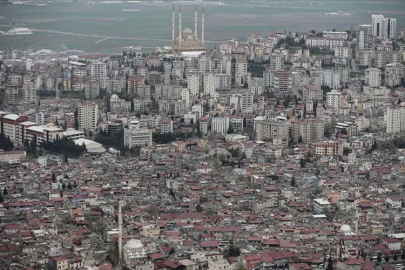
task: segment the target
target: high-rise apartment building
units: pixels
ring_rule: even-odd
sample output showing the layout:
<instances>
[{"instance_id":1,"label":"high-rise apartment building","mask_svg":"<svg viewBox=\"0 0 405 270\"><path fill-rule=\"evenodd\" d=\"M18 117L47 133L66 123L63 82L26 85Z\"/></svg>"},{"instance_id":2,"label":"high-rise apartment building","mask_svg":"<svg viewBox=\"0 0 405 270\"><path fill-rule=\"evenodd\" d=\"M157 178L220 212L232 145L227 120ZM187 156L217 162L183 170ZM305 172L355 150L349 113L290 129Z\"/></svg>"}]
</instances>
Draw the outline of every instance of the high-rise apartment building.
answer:
<instances>
[{"instance_id":1,"label":"high-rise apartment building","mask_svg":"<svg viewBox=\"0 0 405 270\"><path fill-rule=\"evenodd\" d=\"M381 86L381 70L377 68L369 68L365 70L365 83L368 85L372 87L377 87Z\"/></svg>"},{"instance_id":2,"label":"high-rise apartment building","mask_svg":"<svg viewBox=\"0 0 405 270\"><path fill-rule=\"evenodd\" d=\"M386 133L398 133L405 130L405 107L400 105L392 105L387 107L386 119Z\"/></svg>"},{"instance_id":3,"label":"high-rise apartment building","mask_svg":"<svg viewBox=\"0 0 405 270\"><path fill-rule=\"evenodd\" d=\"M91 64L90 69L90 74L91 76L95 76L99 79L105 79L103 78L107 77L107 67L106 63L98 61Z\"/></svg>"},{"instance_id":4,"label":"high-rise apartment building","mask_svg":"<svg viewBox=\"0 0 405 270\"><path fill-rule=\"evenodd\" d=\"M201 77L200 73L196 72L191 72L187 74L187 86L190 91L190 94L196 96L198 96L200 90L201 82Z\"/></svg>"},{"instance_id":5,"label":"high-rise apartment building","mask_svg":"<svg viewBox=\"0 0 405 270\"><path fill-rule=\"evenodd\" d=\"M359 25L357 32L356 46L358 50L359 49L362 50L370 48L373 43L374 38L373 37L372 29L372 25Z\"/></svg>"},{"instance_id":6,"label":"high-rise apartment building","mask_svg":"<svg viewBox=\"0 0 405 270\"><path fill-rule=\"evenodd\" d=\"M272 121L264 120L262 121L257 121L255 124L255 128L257 136L257 140L279 139L280 140L286 139L288 143L289 131L289 123L286 121Z\"/></svg>"},{"instance_id":7,"label":"high-rise apartment building","mask_svg":"<svg viewBox=\"0 0 405 270\"><path fill-rule=\"evenodd\" d=\"M79 104L78 113L79 129L84 130L89 130L93 131L97 128L98 120L98 105L94 103L84 103L80 105Z\"/></svg>"},{"instance_id":8,"label":"high-rise apartment building","mask_svg":"<svg viewBox=\"0 0 405 270\"><path fill-rule=\"evenodd\" d=\"M339 110L341 106L341 95L340 91L336 90L332 90L326 94L326 106L331 107L335 109Z\"/></svg>"},{"instance_id":9,"label":"high-rise apartment building","mask_svg":"<svg viewBox=\"0 0 405 270\"><path fill-rule=\"evenodd\" d=\"M282 54L278 53L272 53L270 57L270 70L272 71L276 71L283 70L284 68L284 57Z\"/></svg>"},{"instance_id":10,"label":"high-rise apartment building","mask_svg":"<svg viewBox=\"0 0 405 270\"><path fill-rule=\"evenodd\" d=\"M245 82L247 75L248 75L247 70L247 60L245 59L238 59L235 65L235 81L236 85L241 86L243 86Z\"/></svg>"},{"instance_id":11,"label":"high-rise apartment building","mask_svg":"<svg viewBox=\"0 0 405 270\"><path fill-rule=\"evenodd\" d=\"M396 36L396 19L394 18L386 18L382 15L372 15L372 32L375 37L380 39L385 38L395 38Z\"/></svg>"}]
</instances>

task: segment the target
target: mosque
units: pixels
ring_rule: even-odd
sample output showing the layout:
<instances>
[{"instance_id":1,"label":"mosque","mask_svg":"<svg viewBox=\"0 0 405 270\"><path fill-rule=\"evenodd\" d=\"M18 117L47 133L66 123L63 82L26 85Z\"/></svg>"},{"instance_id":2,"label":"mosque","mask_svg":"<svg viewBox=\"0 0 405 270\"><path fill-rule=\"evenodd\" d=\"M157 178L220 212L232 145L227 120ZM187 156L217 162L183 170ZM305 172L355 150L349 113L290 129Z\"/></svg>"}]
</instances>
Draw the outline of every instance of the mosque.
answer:
<instances>
[{"instance_id":1,"label":"mosque","mask_svg":"<svg viewBox=\"0 0 405 270\"><path fill-rule=\"evenodd\" d=\"M175 11L173 6L172 17L172 54L183 54L189 52L197 53L201 53L205 51L204 40L204 9L202 6L202 13L201 40L199 40L197 34L198 26L197 5L195 8L195 28L194 32L189 28L182 30L181 5L179 11L179 33L178 38L175 38Z\"/></svg>"}]
</instances>

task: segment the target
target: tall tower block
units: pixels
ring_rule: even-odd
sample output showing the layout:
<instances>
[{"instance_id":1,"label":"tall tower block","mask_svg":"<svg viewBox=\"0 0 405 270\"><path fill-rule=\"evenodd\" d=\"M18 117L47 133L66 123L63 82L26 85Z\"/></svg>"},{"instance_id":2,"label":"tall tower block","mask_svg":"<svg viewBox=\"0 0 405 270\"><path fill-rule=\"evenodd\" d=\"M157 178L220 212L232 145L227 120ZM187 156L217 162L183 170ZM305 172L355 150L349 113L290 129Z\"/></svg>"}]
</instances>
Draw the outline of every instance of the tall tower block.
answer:
<instances>
[{"instance_id":1,"label":"tall tower block","mask_svg":"<svg viewBox=\"0 0 405 270\"><path fill-rule=\"evenodd\" d=\"M179 12L179 46L181 46L182 34L182 27L181 22L182 24L181 19L182 19L181 16L181 7L180 5Z\"/></svg>"},{"instance_id":2,"label":"tall tower block","mask_svg":"<svg viewBox=\"0 0 405 270\"><path fill-rule=\"evenodd\" d=\"M197 11L197 4L195 7L195 29L194 33L195 37L198 37L197 32L197 28L198 30L197 25L197 16L198 18Z\"/></svg>"},{"instance_id":3,"label":"tall tower block","mask_svg":"<svg viewBox=\"0 0 405 270\"><path fill-rule=\"evenodd\" d=\"M204 45L204 7L202 7L202 39L201 40Z\"/></svg>"},{"instance_id":4,"label":"tall tower block","mask_svg":"<svg viewBox=\"0 0 405 270\"><path fill-rule=\"evenodd\" d=\"M172 42L174 42L175 38L175 15L174 6L173 4L172 15Z\"/></svg>"},{"instance_id":5,"label":"tall tower block","mask_svg":"<svg viewBox=\"0 0 405 270\"><path fill-rule=\"evenodd\" d=\"M119 257L119 261L121 264L122 260L122 222L121 205L121 201L119 201L119 214L118 218L119 232L118 238Z\"/></svg>"}]
</instances>

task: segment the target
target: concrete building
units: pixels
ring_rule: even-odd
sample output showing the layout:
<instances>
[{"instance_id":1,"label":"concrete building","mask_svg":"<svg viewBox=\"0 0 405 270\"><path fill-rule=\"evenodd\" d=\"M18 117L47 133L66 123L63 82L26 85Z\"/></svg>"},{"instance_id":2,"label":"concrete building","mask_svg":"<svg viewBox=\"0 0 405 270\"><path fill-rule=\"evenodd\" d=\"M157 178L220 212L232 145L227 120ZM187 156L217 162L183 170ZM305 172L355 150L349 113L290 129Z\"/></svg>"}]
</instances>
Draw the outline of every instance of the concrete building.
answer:
<instances>
[{"instance_id":1,"label":"concrete building","mask_svg":"<svg viewBox=\"0 0 405 270\"><path fill-rule=\"evenodd\" d=\"M292 72L290 71L285 71L279 70L281 71L271 71L270 74L270 86L273 87L274 91L280 92L281 93L285 93L291 91L292 87Z\"/></svg>"},{"instance_id":2,"label":"concrete building","mask_svg":"<svg viewBox=\"0 0 405 270\"><path fill-rule=\"evenodd\" d=\"M79 104L78 113L79 129L84 130L89 130L94 131L97 127L99 114L98 111L98 105L95 103L84 103L80 105Z\"/></svg>"},{"instance_id":3,"label":"concrete building","mask_svg":"<svg viewBox=\"0 0 405 270\"><path fill-rule=\"evenodd\" d=\"M211 120L211 131L221 133L225 133L228 131L229 127L229 118L227 117L213 117Z\"/></svg>"},{"instance_id":4,"label":"concrete building","mask_svg":"<svg viewBox=\"0 0 405 270\"><path fill-rule=\"evenodd\" d=\"M124 131L124 145L130 148L137 146L151 146L152 144L152 130L150 129L133 128L129 129L130 128L125 128Z\"/></svg>"},{"instance_id":5,"label":"concrete building","mask_svg":"<svg viewBox=\"0 0 405 270\"><path fill-rule=\"evenodd\" d=\"M196 72L191 72L187 74L187 86L190 91L190 94L196 96L198 96L200 91L201 85L201 77L200 73Z\"/></svg>"},{"instance_id":6,"label":"concrete building","mask_svg":"<svg viewBox=\"0 0 405 270\"><path fill-rule=\"evenodd\" d=\"M381 86L381 70L377 68L369 68L365 70L365 83L368 85L372 87L377 87Z\"/></svg>"},{"instance_id":7,"label":"concrete building","mask_svg":"<svg viewBox=\"0 0 405 270\"><path fill-rule=\"evenodd\" d=\"M245 59L238 59L235 65L235 81L236 85L241 86L243 86L246 81L246 78L248 74L247 71L247 60Z\"/></svg>"},{"instance_id":8,"label":"concrete building","mask_svg":"<svg viewBox=\"0 0 405 270\"><path fill-rule=\"evenodd\" d=\"M394 18L386 18L382 15L372 15L372 32L375 37L379 39L388 38L395 38L396 36L396 19Z\"/></svg>"},{"instance_id":9,"label":"concrete building","mask_svg":"<svg viewBox=\"0 0 405 270\"><path fill-rule=\"evenodd\" d=\"M204 94L209 95L214 98L216 98L218 97L218 93L216 91L216 81L215 74L217 73L212 72L208 72L204 74Z\"/></svg>"},{"instance_id":10,"label":"concrete building","mask_svg":"<svg viewBox=\"0 0 405 270\"><path fill-rule=\"evenodd\" d=\"M160 133L165 134L174 132L173 131L173 120L169 119L163 119L162 121L161 119L160 125L160 129L161 127Z\"/></svg>"},{"instance_id":11,"label":"concrete building","mask_svg":"<svg viewBox=\"0 0 405 270\"><path fill-rule=\"evenodd\" d=\"M398 133L405 130L405 107L400 105L390 105L392 106L387 106L386 121L386 133Z\"/></svg>"},{"instance_id":12,"label":"concrete building","mask_svg":"<svg viewBox=\"0 0 405 270\"><path fill-rule=\"evenodd\" d=\"M322 142L313 144L311 147L312 155L328 156L332 156L337 155L341 156L343 153L343 144L339 141L324 141Z\"/></svg>"},{"instance_id":13,"label":"concrete building","mask_svg":"<svg viewBox=\"0 0 405 270\"><path fill-rule=\"evenodd\" d=\"M385 69L384 85L388 87L392 87L394 86L401 85L401 79L404 78L404 67L402 64L396 63L392 63L394 64L388 64Z\"/></svg>"},{"instance_id":14,"label":"concrete building","mask_svg":"<svg viewBox=\"0 0 405 270\"><path fill-rule=\"evenodd\" d=\"M263 93L264 87L264 83L263 78L253 77L249 80L248 84L249 92L253 95L260 95Z\"/></svg>"},{"instance_id":15,"label":"concrete building","mask_svg":"<svg viewBox=\"0 0 405 270\"><path fill-rule=\"evenodd\" d=\"M92 76L96 76L99 80L107 77L107 64L103 62L98 61L93 63L90 66L90 75Z\"/></svg>"},{"instance_id":16,"label":"concrete building","mask_svg":"<svg viewBox=\"0 0 405 270\"><path fill-rule=\"evenodd\" d=\"M372 32L372 25L359 25L357 32L356 41L356 48L362 50L371 48L371 47L374 42L374 40Z\"/></svg>"},{"instance_id":17,"label":"concrete building","mask_svg":"<svg viewBox=\"0 0 405 270\"><path fill-rule=\"evenodd\" d=\"M303 99L304 101L311 100L323 100L323 91L320 87L313 85L304 85L303 88Z\"/></svg>"},{"instance_id":18,"label":"concrete building","mask_svg":"<svg viewBox=\"0 0 405 270\"><path fill-rule=\"evenodd\" d=\"M323 77L323 85L328 86L333 89L338 89L340 86L340 72L335 70L327 70L322 73Z\"/></svg>"},{"instance_id":19,"label":"concrete building","mask_svg":"<svg viewBox=\"0 0 405 270\"><path fill-rule=\"evenodd\" d=\"M260 141L265 140L276 139L283 140L283 139L287 140L286 143L288 143L289 131L289 125L288 121L282 120L277 121L273 121L261 120L263 121L259 121L255 122L255 128L257 136L257 140Z\"/></svg>"},{"instance_id":20,"label":"concrete building","mask_svg":"<svg viewBox=\"0 0 405 270\"><path fill-rule=\"evenodd\" d=\"M332 90L326 94L326 106L331 107L335 109L339 110L341 106L341 95L340 91L336 90Z\"/></svg>"},{"instance_id":21,"label":"concrete building","mask_svg":"<svg viewBox=\"0 0 405 270\"><path fill-rule=\"evenodd\" d=\"M280 71L284 69L284 56L280 53L272 53L270 57L270 71Z\"/></svg>"},{"instance_id":22,"label":"concrete building","mask_svg":"<svg viewBox=\"0 0 405 270\"><path fill-rule=\"evenodd\" d=\"M314 141L318 141L322 139L324 135L324 121L320 119L311 119L309 120L294 120L291 124L291 133L293 142L297 142L301 139L303 143L304 142Z\"/></svg>"}]
</instances>

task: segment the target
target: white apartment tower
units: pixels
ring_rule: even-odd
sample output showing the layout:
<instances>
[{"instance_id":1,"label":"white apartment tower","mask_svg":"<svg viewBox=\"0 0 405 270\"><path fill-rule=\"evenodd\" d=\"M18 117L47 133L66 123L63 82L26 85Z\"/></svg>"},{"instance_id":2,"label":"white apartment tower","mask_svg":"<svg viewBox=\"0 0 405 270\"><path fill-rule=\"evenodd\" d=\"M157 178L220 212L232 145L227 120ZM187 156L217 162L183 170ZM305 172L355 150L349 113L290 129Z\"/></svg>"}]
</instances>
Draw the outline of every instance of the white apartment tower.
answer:
<instances>
[{"instance_id":1,"label":"white apartment tower","mask_svg":"<svg viewBox=\"0 0 405 270\"><path fill-rule=\"evenodd\" d=\"M78 109L78 113L79 129L84 130L89 130L93 131L97 128L98 120L98 105L94 103L84 103L80 105Z\"/></svg>"},{"instance_id":2,"label":"white apartment tower","mask_svg":"<svg viewBox=\"0 0 405 270\"><path fill-rule=\"evenodd\" d=\"M323 72L323 85L328 86L333 89L338 89L340 86L340 72L338 71L332 70L328 70Z\"/></svg>"},{"instance_id":3,"label":"white apartment tower","mask_svg":"<svg viewBox=\"0 0 405 270\"><path fill-rule=\"evenodd\" d=\"M339 110L341 106L341 93L337 90L331 90L331 92L328 92L326 95L326 105L335 109Z\"/></svg>"},{"instance_id":4,"label":"white apartment tower","mask_svg":"<svg viewBox=\"0 0 405 270\"><path fill-rule=\"evenodd\" d=\"M186 108L189 108L190 104L190 93L188 89L184 88L182 91L181 96L183 101L185 101L185 104Z\"/></svg>"},{"instance_id":5,"label":"white apartment tower","mask_svg":"<svg viewBox=\"0 0 405 270\"><path fill-rule=\"evenodd\" d=\"M370 48L373 42L372 25L359 25L357 33L357 40L356 44L358 49L362 50Z\"/></svg>"},{"instance_id":6,"label":"white apartment tower","mask_svg":"<svg viewBox=\"0 0 405 270\"><path fill-rule=\"evenodd\" d=\"M200 91L200 74L197 72L189 72L187 76L187 85L191 95L198 96Z\"/></svg>"},{"instance_id":7,"label":"white apartment tower","mask_svg":"<svg viewBox=\"0 0 405 270\"><path fill-rule=\"evenodd\" d=\"M211 121L211 131L217 132L220 133L225 133L228 131L229 127L229 118L227 117L213 117Z\"/></svg>"},{"instance_id":8,"label":"white apartment tower","mask_svg":"<svg viewBox=\"0 0 405 270\"><path fill-rule=\"evenodd\" d=\"M216 98L218 97L218 93L216 91L216 79L215 74L217 73L211 72L207 72L204 76L204 94L207 94L214 98Z\"/></svg>"},{"instance_id":9,"label":"white apartment tower","mask_svg":"<svg viewBox=\"0 0 405 270\"><path fill-rule=\"evenodd\" d=\"M272 71L276 71L283 70L284 68L284 57L282 54L278 53L272 53L270 57L270 70Z\"/></svg>"},{"instance_id":10,"label":"white apartment tower","mask_svg":"<svg viewBox=\"0 0 405 270\"><path fill-rule=\"evenodd\" d=\"M396 36L396 19L394 18L386 18L382 15L372 15L372 32L374 36L380 39L385 38L395 38Z\"/></svg>"},{"instance_id":11,"label":"white apartment tower","mask_svg":"<svg viewBox=\"0 0 405 270\"><path fill-rule=\"evenodd\" d=\"M371 87L377 87L381 86L381 70L377 68L369 68L365 70L365 83Z\"/></svg>"},{"instance_id":12,"label":"white apartment tower","mask_svg":"<svg viewBox=\"0 0 405 270\"><path fill-rule=\"evenodd\" d=\"M397 133L402 131L405 130L405 107L400 105L392 105L387 107L386 122L387 123L386 128L386 133Z\"/></svg>"},{"instance_id":13,"label":"white apartment tower","mask_svg":"<svg viewBox=\"0 0 405 270\"><path fill-rule=\"evenodd\" d=\"M247 60L245 59L239 59L238 61L237 59L235 70L235 81L236 85L241 86L243 86L245 82L247 74Z\"/></svg>"},{"instance_id":14,"label":"white apartment tower","mask_svg":"<svg viewBox=\"0 0 405 270\"><path fill-rule=\"evenodd\" d=\"M107 64L103 62L99 61L91 64L90 69L90 75L93 76L97 76L98 79L105 79L103 78L107 77Z\"/></svg>"}]
</instances>

